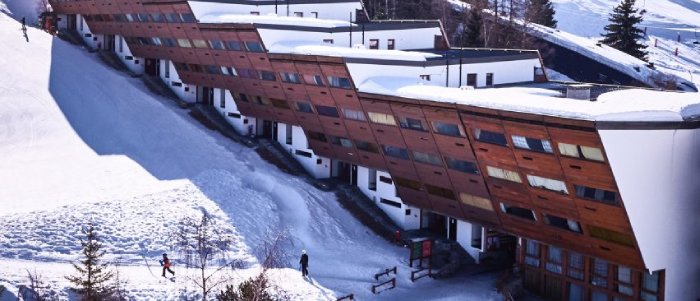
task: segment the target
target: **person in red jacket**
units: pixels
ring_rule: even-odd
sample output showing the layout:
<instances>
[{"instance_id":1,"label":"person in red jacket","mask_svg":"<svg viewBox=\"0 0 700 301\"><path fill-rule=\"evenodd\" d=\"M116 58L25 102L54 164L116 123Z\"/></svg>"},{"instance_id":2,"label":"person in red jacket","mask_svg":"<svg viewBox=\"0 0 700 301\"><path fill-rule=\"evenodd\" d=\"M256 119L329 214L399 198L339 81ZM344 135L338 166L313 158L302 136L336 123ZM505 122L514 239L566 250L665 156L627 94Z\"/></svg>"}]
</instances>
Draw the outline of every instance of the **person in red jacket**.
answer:
<instances>
[{"instance_id":1,"label":"person in red jacket","mask_svg":"<svg viewBox=\"0 0 700 301\"><path fill-rule=\"evenodd\" d=\"M168 258L166 253L163 254L163 258L160 262L163 267L162 277L165 277L165 274L166 270L169 271L174 277L175 273L170 268L171 264L170 260Z\"/></svg>"}]
</instances>

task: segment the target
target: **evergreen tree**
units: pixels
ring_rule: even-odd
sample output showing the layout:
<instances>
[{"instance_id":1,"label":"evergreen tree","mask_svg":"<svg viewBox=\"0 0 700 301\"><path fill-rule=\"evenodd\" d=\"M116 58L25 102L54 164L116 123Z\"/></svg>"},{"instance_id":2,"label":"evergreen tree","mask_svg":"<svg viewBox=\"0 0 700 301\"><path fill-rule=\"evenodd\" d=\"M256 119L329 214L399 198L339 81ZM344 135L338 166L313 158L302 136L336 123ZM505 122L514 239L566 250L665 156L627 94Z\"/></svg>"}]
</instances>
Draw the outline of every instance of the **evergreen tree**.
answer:
<instances>
[{"instance_id":1,"label":"evergreen tree","mask_svg":"<svg viewBox=\"0 0 700 301\"><path fill-rule=\"evenodd\" d=\"M225 290L223 290L215 296L218 301L273 301L284 300L284 298L278 298L272 295L268 291L269 286L268 280L264 273L260 273L256 278L251 278L243 282L236 288L231 285L227 285Z\"/></svg>"},{"instance_id":2,"label":"evergreen tree","mask_svg":"<svg viewBox=\"0 0 700 301\"><path fill-rule=\"evenodd\" d=\"M109 282L113 276L113 273L107 269L107 264L100 262L105 252L101 250L102 246L100 242L95 228L91 225L81 229L86 239L81 239L82 251L85 258L78 263L80 264L73 263L73 266L77 272L77 275L64 277L68 280L75 286L75 291L82 295L82 300L89 301L95 301L104 300L112 294L113 289Z\"/></svg>"},{"instance_id":3,"label":"evergreen tree","mask_svg":"<svg viewBox=\"0 0 700 301\"><path fill-rule=\"evenodd\" d=\"M475 8L471 8L467 14L467 18L463 34L463 45L469 47L483 47L484 43L482 34L483 20L480 10Z\"/></svg>"},{"instance_id":4,"label":"evergreen tree","mask_svg":"<svg viewBox=\"0 0 700 301\"><path fill-rule=\"evenodd\" d=\"M645 61L647 53L645 50L648 47L638 41L643 38L644 34L642 30L635 27L643 21L643 16L646 11L634 8L635 0L622 0L622 2L614 9L609 18L610 23L604 27L606 32L603 36L602 44L603 43Z\"/></svg>"},{"instance_id":5,"label":"evergreen tree","mask_svg":"<svg viewBox=\"0 0 700 301\"><path fill-rule=\"evenodd\" d=\"M531 0L527 8L526 15L530 22L538 24L552 28L556 28L557 22L554 17L555 15L555 11L552 2L549 0Z\"/></svg>"}]
</instances>

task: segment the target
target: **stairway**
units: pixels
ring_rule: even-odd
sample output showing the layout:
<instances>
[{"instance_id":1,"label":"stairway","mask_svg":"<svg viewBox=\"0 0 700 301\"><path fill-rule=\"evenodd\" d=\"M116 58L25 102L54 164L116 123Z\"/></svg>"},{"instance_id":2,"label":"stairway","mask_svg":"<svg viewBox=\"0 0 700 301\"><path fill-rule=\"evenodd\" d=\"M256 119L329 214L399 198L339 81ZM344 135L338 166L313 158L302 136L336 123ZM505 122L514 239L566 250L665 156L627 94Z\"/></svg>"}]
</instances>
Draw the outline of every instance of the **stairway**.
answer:
<instances>
[{"instance_id":1,"label":"stairway","mask_svg":"<svg viewBox=\"0 0 700 301\"><path fill-rule=\"evenodd\" d=\"M245 145L252 148L256 143L251 139L240 135L235 130L215 108L211 106L202 104L193 104L190 109L190 115L212 130L216 130L228 138L238 143Z\"/></svg>"},{"instance_id":2,"label":"stairway","mask_svg":"<svg viewBox=\"0 0 700 301\"><path fill-rule=\"evenodd\" d=\"M85 42L80 34L77 30L62 29L58 32L57 36L62 39L72 44L81 46L85 48L90 52L96 51Z\"/></svg>"},{"instance_id":3,"label":"stairway","mask_svg":"<svg viewBox=\"0 0 700 301\"><path fill-rule=\"evenodd\" d=\"M360 221L378 235L393 243L396 243L396 232L402 230L385 212L380 209L374 201L369 198L356 186L345 183L335 179L328 180L335 189L338 200L342 206L352 213Z\"/></svg>"},{"instance_id":4,"label":"stairway","mask_svg":"<svg viewBox=\"0 0 700 301\"><path fill-rule=\"evenodd\" d=\"M139 75L131 71L118 56L115 52L106 50L104 51L98 51L98 57L107 65L118 71L124 72L128 74L132 77L138 77Z\"/></svg>"},{"instance_id":5,"label":"stairway","mask_svg":"<svg viewBox=\"0 0 700 301\"><path fill-rule=\"evenodd\" d=\"M144 83L149 90L154 93L174 101L179 107L183 108L187 108L190 104L180 99L162 80L159 76L153 76L144 74L141 78Z\"/></svg>"}]
</instances>

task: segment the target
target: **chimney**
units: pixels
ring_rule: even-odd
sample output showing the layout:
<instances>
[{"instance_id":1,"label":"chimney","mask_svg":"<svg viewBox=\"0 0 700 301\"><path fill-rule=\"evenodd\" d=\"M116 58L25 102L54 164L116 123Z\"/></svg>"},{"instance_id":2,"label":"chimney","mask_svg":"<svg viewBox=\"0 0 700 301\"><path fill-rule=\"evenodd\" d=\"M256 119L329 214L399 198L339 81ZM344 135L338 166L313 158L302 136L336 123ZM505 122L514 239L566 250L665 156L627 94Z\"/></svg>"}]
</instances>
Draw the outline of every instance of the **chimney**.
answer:
<instances>
[{"instance_id":1,"label":"chimney","mask_svg":"<svg viewBox=\"0 0 700 301\"><path fill-rule=\"evenodd\" d=\"M573 84L567 86L566 94L566 98L573 99L591 101L591 89L592 85L588 84Z\"/></svg>"}]
</instances>

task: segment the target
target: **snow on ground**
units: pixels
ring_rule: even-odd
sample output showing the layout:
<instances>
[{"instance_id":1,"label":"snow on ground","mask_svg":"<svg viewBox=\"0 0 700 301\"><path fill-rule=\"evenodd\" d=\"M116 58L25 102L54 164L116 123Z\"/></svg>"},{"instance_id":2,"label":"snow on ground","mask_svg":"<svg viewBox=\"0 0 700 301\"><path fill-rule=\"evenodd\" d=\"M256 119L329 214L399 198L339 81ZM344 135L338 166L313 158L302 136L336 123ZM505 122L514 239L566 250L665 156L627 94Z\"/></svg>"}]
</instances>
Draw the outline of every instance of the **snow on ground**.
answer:
<instances>
[{"instance_id":1,"label":"snow on ground","mask_svg":"<svg viewBox=\"0 0 700 301\"><path fill-rule=\"evenodd\" d=\"M317 190L298 178L288 176L260 159L254 151L234 143L200 125L169 101L147 92L141 82L105 67L94 55L32 28L28 29L28 42L21 35L20 24L0 13L0 163L0 284L10 289L0 300L8 300L19 285L27 284L26 270L35 270L66 299L68 282L62 277L72 272L69 262L78 259L78 229L89 222L94 222L103 238L108 261L120 264L120 273L129 281L128 290L138 300L177 300L184 293L181 288L195 289L185 276L194 272L185 270L168 237L181 217L198 215L204 210L227 227L236 244L230 256L247 262L246 268L227 272L238 281L258 272L255 255L270 232L287 230L292 242L288 250L295 258L302 248L309 251L311 282L304 281L298 273L296 259L292 258L287 269L271 270L273 281L297 300L331 300L348 293L354 293L359 300L498 300L493 288L495 274L439 280L424 279L412 284L407 261L408 250L390 245L372 234L334 200L334 194ZM374 273L389 266L398 266L397 288L375 296L370 291ZM178 276L174 284L159 277L158 259L161 252L170 252Z\"/></svg>"}]
</instances>

